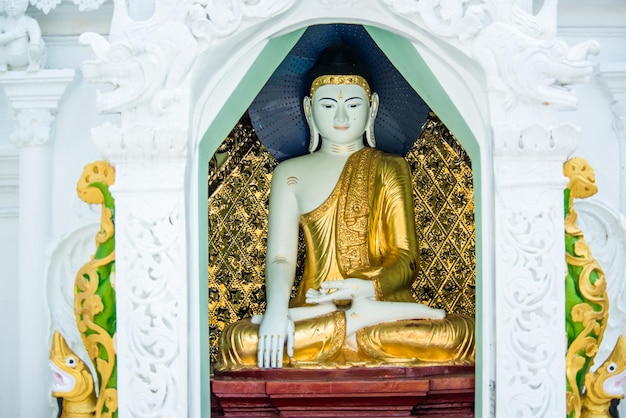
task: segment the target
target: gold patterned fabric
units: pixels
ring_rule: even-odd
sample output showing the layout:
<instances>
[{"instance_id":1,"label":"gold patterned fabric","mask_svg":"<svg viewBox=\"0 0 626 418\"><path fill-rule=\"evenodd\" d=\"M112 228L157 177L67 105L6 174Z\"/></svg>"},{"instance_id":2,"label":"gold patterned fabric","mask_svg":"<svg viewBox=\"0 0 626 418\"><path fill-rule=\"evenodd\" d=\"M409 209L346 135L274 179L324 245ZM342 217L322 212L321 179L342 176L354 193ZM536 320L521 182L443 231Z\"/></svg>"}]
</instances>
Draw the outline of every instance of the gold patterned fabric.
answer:
<instances>
[{"instance_id":1,"label":"gold patterned fabric","mask_svg":"<svg viewBox=\"0 0 626 418\"><path fill-rule=\"evenodd\" d=\"M346 331L345 316L343 312L336 311L323 316L297 322L295 327L294 342L294 356L290 360L285 353L282 364L317 365L328 364L340 351L343 345ZM229 325L224 330L221 337L221 349L216 366L216 370L236 370L257 367L258 325L254 324L248 319L243 320Z\"/></svg>"},{"instance_id":2,"label":"gold patterned fabric","mask_svg":"<svg viewBox=\"0 0 626 418\"><path fill-rule=\"evenodd\" d=\"M458 364L473 364L475 354L474 318L458 315L450 315L443 320L407 320L385 323L360 330L357 334L357 343L361 351L370 357L385 363L403 363L407 362L425 364L435 363Z\"/></svg>"},{"instance_id":3,"label":"gold patterned fabric","mask_svg":"<svg viewBox=\"0 0 626 418\"><path fill-rule=\"evenodd\" d=\"M418 249L415 231L409 170L404 159L368 147L350 156L335 188L328 199L319 207L301 218L305 237L307 253L304 276L290 305L296 307L304 305L305 294L308 289L318 289L323 281L355 277L375 281L384 301L403 302L414 302L410 292L418 264ZM334 331L342 329L345 336L345 314L341 311L324 317L321 325L319 319L297 322L294 360L290 365L298 367L344 365L346 358L354 357L348 361L368 364L393 363L398 361L415 363L446 362L473 362L474 350L474 334L473 319L455 316L440 321L422 320L397 321L384 324L384 331L379 331L377 325L359 331L357 339L360 353L349 353L347 346L338 357L338 338ZM246 321L226 326L220 342L221 354L218 369L229 370L255 366L258 328ZM334 327L329 322L335 321Z\"/></svg>"},{"instance_id":4,"label":"gold patterned fabric","mask_svg":"<svg viewBox=\"0 0 626 418\"><path fill-rule=\"evenodd\" d=\"M410 177L406 161L402 158L369 148L365 148L349 157L340 179L327 201L311 212L302 216L301 221L306 243L306 251L304 276L295 297L291 300L290 307L304 306L305 294L310 288L319 289L323 281L352 277L376 281L384 301L413 302L410 291L418 263L418 250L413 213Z\"/></svg>"}]
</instances>

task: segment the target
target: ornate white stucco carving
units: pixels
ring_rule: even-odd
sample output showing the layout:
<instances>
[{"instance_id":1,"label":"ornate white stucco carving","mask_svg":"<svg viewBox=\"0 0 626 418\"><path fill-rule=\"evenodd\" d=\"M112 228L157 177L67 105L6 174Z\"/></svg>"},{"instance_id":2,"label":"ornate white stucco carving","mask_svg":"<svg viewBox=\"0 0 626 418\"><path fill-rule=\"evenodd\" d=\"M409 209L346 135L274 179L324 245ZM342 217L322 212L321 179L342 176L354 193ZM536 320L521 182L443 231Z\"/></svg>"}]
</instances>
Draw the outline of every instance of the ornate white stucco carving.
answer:
<instances>
[{"instance_id":1,"label":"ornate white stucco carving","mask_svg":"<svg viewBox=\"0 0 626 418\"><path fill-rule=\"evenodd\" d=\"M496 245L496 283L495 287L496 315L497 411L496 416L562 416L564 409L565 340L563 336L565 323L563 274L565 270L563 212L563 191L566 184L562 169L563 162L575 146L577 131L571 126L548 128L537 125L524 129L509 126L495 129Z\"/></svg>"},{"instance_id":2,"label":"ornate white stucco carving","mask_svg":"<svg viewBox=\"0 0 626 418\"><path fill-rule=\"evenodd\" d=\"M183 194L178 194L179 200L172 199L167 193L156 193L147 188L120 191L118 186L116 203L117 285L116 290L125 296L118 298L118 329L117 338L120 370L119 391L120 406L128 416L187 416L187 374L186 269L186 251L184 230L185 224ZM153 181L167 181L158 175Z\"/></svg>"},{"instance_id":3,"label":"ornate white stucco carving","mask_svg":"<svg viewBox=\"0 0 626 418\"><path fill-rule=\"evenodd\" d=\"M612 102L611 106L613 113L613 127L616 133L619 142L620 160L620 208L623 213L626 213L626 63L622 62L618 63L603 63L598 66L597 71L598 76L601 82L610 95Z\"/></svg>"},{"instance_id":4,"label":"ornate white stucco carving","mask_svg":"<svg viewBox=\"0 0 626 418\"><path fill-rule=\"evenodd\" d=\"M190 25L194 35L209 45L214 39L227 36L233 34L241 25L243 20L247 18L253 18L264 19L275 16L285 11L294 4L297 0L258 0L254 1L236 0L219 1L213 0L194 0L189 12L191 20ZM327 4L333 1L326 0L321 2ZM334 0L335 3L340 1Z\"/></svg>"},{"instance_id":5,"label":"ornate white stucco carving","mask_svg":"<svg viewBox=\"0 0 626 418\"><path fill-rule=\"evenodd\" d=\"M35 7L39 9L44 13L47 14L54 9L64 1L62 0L30 0L30 3ZM72 3L78 6L79 10L84 11L90 11L99 9L107 0L72 0ZM67 2L70 0L64 0Z\"/></svg>"},{"instance_id":6,"label":"ornate white stucco carving","mask_svg":"<svg viewBox=\"0 0 626 418\"><path fill-rule=\"evenodd\" d=\"M485 72L489 91L503 95L503 104L510 110L519 102L553 104L568 108L576 107L576 97L566 86L586 81L593 71L591 63L587 59L587 55L599 53L599 44L593 40L571 47L554 36L554 21L549 21L525 12L512 1L483 0L478 2L462 1L441 1L383 0L392 10L415 24L448 41L479 63ZM552 7L553 1L546 1L543 8Z\"/></svg>"},{"instance_id":7,"label":"ornate white stucco carving","mask_svg":"<svg viewBox=\"0 0 626 418\"><path fill-rule=\"evenodd\" d=\"M14 131L11 137L13 144L18 147L29 145L43 145L49 141L50 133L50 129L54 120L53 116L49 110L39 109L25 109L15 112L14 120Z\"/></svg>"}]
</instances>

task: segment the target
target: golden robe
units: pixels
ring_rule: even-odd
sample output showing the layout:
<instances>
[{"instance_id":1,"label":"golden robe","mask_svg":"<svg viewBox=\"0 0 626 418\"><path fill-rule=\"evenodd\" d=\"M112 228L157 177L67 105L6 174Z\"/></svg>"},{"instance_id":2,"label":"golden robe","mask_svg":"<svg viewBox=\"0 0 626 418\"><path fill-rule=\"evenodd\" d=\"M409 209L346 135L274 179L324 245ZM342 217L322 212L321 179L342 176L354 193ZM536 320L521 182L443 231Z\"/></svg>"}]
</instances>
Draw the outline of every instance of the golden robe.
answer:
<instances>
[{"instance_id":1,"label":"golden robe","mask_svg":"<svg viewBox=\"0 0 626 418\"><path fill-rule=\"evenodd\" d=\"M402 157L392 155L370 148L365 148L349 157L334 190L322 205L301 217L306 249L305 270L295 296L290 302L290 307L306 306L305 295L309 288L318 289L323 281L359 278L373 281L377 301L415 302L410 291L418 270L419 256L414 219L411 179L407 163ZM284 358L283 363L298 367L332 367L353 364L380 364L399 363L428 364L445 362L449 364L472 363L474 358L474 318L451 315L441 320L408 320L389 322L361 329L356 336L358 352L347 349L344 344L346 325L345 313L340 310L312 319L300 321L295 324L295 347L293 359ZM246 319L225 327L221 337L218 370L228 370L257 367L258 326Z\"/></svg>"}]
</instances>

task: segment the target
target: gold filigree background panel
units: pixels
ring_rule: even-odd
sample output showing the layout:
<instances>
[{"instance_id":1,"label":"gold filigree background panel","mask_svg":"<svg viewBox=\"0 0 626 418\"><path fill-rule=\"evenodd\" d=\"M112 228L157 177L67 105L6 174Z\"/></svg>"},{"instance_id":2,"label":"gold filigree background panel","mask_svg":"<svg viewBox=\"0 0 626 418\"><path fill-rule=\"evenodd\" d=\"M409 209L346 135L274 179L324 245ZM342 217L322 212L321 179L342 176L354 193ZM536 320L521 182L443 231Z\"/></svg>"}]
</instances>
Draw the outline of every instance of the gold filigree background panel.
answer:
<instances>
[{"instance_id":1,"label":"gold filigree background panel","mask_svg":"<svg viewBox=\"0 0 626 418\"><path fill-rule=\"evenodd\" d=\"M267 236L267 210L272 171L277 163L257 138L246 114L217 151L209 166L208 236L209 260L208 270L210 346L212 363L217 357L219 335L226 324L263 312L265 308L264 277L265 252ZM412 170L417 232L421 247L419 275L413 286L414 297L422 303L473 316L475 311L474 297L475 279L475 241L471 163L462 147L439 120L432 113L426 122L422 133L406 157ZM301 235L299 242L299 259L294 290L302 275L304 243Z\"/></svg>"},{"instance_id":2,"label":"gold filigree background panel","mask_svg":"<svg viewBox=\"0 0 626 418\"><path fill-rule=\"evenodd\" d=\"M419 302L451 312L475 316L475 293L476 271L473 179L470 159L463 148L441 121L431 112L419 138L406 156L412 172L417 234L420 245L420 268L418 277L413 286L413 294Z\"/></svg>"}]
</instances>

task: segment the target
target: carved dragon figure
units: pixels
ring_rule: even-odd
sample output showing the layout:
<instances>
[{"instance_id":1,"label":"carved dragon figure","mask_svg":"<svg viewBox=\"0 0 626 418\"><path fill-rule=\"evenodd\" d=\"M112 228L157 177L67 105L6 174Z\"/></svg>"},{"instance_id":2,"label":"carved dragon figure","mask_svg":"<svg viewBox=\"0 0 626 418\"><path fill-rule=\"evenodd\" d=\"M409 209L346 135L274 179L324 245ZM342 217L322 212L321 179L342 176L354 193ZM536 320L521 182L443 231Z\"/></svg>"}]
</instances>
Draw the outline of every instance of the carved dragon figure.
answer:
<instances>
[{"instance_id":1,"label":"carved dragon figure","mask_svg":"<svg viewBox=\"0 0 626 418\"><path fill-rule=\"evenodd\" d=\"M93 379L90 371L86 364L70 349L65 339L59 332L55 332L52 339L52 343L50 353L50 366L53 372L53 383L52 396L59 397L64 399L61 418L81 418L94 416L96 408L96 397Z\"/></svg>"},{"instance_id":2,"label":"carved dragon figure","mask_svg":"<svg viewBox=\"0 0 626 418\"><path fill-rule=\"evenodd\" d=\"M112 418L117 417L117 365L114 344L114 336L116 329L116 314L114 280L115 250L114 229L114 201L109 191L109 187L115 180L114 170L107 162L98 161L86 166L77 186L77 191L82 200L91 204L102 204L102 213L100 229L96 236L96 251L92 259L83 266L76 275L74 291L74 312L83 343L97 373L98 398L93 390L94 383L91 379L91 389L93 396L91 409L95 417ZM69 348L59 333L55 333L52 349L55 359L63 355L61 363L71 358L72 364L83 363ZM65 415L69 402L70 407L69 414L74 410L79 411L74 391L55 389L53 396L64 398L63 417L90 416L84 412L88 407L82 405L80 411L83 415ZM57 371L60 367L55 360L55 381L65 388L73 381ZM85 373L90 373L85 365ZM82 386L73 390L83 390ZM67 392L72 393L68 398Z\"/></svg>"},{"instance_id":3,"label":"carved dragon figure","mask_svg":"<svg viewBox=\"0 0 626 418\"><path fill-rule=\"evenodd\" d=\"M125 0L114 0L114 25L111 30L111 43L99 34L86 32L80 36L80 42L91 46L97 58L84 63L83 72L86 79L91 82L110 83L116 87L112 92L98 93L97 100L99 109L104 112L124 111L137 107L158 116L162 114L174 103L180 99L178 90L181 82L188 72L197 54L197 42L189 28L182 20L177 22L173 17L178 16L189 7L186 3L156 1L154 16L146 21L134 22L129 15L128 8Z\"/></svg>"},{"instance_id":4,"label":"carved dragon figure","mask_svg":"<svg viewBox=\"0 0 626 418\"><path fill-rule=\"evenodd\" d=\"M564 173L570 180L565 191L565 232L567 271L565 279L566 287L566 323L568 342L568 350L566 355L567 407L568 418L589 417L610 417L608 410L612 399L622 397L621 386L626 366L626 340L622 335L608 359L593 373L589 372L599 348L608 322L608 298L604 273L592 254L577 223L577 215L573 206L574 198L585 198L597 193L594 171L583 158L573 158L564 164Z\"/></svg>"},{"instance_id":5,"label":"carved dragon figure","mask_svg":"<svg viewBox=\"0 0 626 418\"><path fill-rule=\"evenodd\" d=\"M511 0L446 1L428 0L382 0L395 12L443 38L455 38L459 48L479 63L485 72L490 90L504 95L504 104L509 109L515 107L517 96L529 102L538 101L545 104L554 104L568 108L576 106L576 99L566 86L585 81L593 72L593 66L586 56L599 53L599 44L594 41L584 42L572 47L556 37L556 0L546 0L536 15L529 14Z\"/></svg>"}]
</instances>

